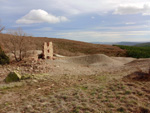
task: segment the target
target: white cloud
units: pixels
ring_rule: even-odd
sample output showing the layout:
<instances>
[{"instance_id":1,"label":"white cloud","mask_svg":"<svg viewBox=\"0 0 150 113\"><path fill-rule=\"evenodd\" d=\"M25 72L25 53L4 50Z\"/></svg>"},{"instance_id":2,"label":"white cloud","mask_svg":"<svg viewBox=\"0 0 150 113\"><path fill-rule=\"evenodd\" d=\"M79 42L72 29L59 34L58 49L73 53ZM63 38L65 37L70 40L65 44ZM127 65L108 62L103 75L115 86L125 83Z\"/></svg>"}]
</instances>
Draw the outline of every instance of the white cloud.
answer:
<instances>
[{"instance_id":1,"label":"white cloud","mask_svg":"<svg viewBox=\"0 0 150 113\"><path fill-rule=\"evenodd\" d=\"M115 10L114 14L126 15L127 14L139 14L140 13L144 15L150 15L150 6L146 4L141 5L143 6L135 5L121 5Z\"/></svg>"},{"instance_id":2,"label":"white cloud","mask_svg":"<svg viewBox=\"0 0 150 113\"><path fill-rule=\"evenodd\" d=\"M64 16L59 16L57 17L51 14L50 14L43 10L39 9L37 10L32 10L27 14L21 18L16 21L16 23L21 24L26 24L41 23L45 22L50 23L56 23L68 21L68 19Z\"/></svg>"},{"instance_id":3,"label":"white cloud","mask_svg":"<svg viewBox=\"0 0 150 113\"><path fill-rule=\"evenodd\" d=\"M128 22L124 24L128 25L132 25L137 23L135 22Z\"/></svg>"}]
</instances>

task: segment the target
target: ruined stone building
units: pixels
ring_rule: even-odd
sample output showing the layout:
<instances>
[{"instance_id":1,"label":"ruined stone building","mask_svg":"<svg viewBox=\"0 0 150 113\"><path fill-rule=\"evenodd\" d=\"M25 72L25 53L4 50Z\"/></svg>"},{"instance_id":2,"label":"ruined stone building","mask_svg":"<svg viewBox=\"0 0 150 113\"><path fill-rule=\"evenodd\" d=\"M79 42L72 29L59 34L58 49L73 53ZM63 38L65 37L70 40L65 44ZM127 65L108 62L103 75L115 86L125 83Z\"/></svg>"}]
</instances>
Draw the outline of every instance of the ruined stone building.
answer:
<instances>
[{"instance_id":1,"label":"ruined stone building","mask_svg":"<svg viewBox=\"0 0 150 113\"><path fill-rule=\"evenodd\" d=\"M46 59L53 59L53 46L52 42L47 42L49 43L45 42L44 41L43 52L43 58Z\"/></svg>"}]
</instances>

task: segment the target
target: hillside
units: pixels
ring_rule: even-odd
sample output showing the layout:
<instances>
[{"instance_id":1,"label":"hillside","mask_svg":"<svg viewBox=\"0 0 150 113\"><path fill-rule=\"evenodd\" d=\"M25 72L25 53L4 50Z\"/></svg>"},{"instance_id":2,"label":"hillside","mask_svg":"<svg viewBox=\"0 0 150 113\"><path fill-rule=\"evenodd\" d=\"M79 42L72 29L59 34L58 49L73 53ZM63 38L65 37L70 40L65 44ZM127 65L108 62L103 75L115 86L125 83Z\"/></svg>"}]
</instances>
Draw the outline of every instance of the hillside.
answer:
<instances>
[{"instance_id":1,"label":"hillside","mask_svg":"<svg viewBox=\"0 0 150 113\"><path fill-rule=\"evenodd\" d=\"M139 42L119 42L114 45L120 45L133 46L138 44L142 44Z\"/></svg>"},{"instance_id":2,"label":"hillside","mask_svg":"<svg viewBox=\"0 0 150 113\"><path fill-rule=\"evenodd\" d=\"M35 46L36 47L34 49L38 50L42 50L42 46L44 42L47 42L52 41L54 45L54 52L62 55L71 56L75 56L87 54L105 54L109 56L123 56L125 55L125 51L119 48L120 47L116 47L109 45L105 45L95 44L83 42L70 40L64 39L51 38L43 37L30 37L33 42L33 43ZM5 34L0 34L0 42L2 46L5 51L8 51L8 49L4 43L3 43L4 41L8 43L9 43L9 35Z\"/></svg>"},{"instance_id":3,"label":"hillside","mask_svg":"<svg viewBox=\"0 0 150 113\"><path fill-rule=\"evenodd\" d=\"M150 42L146 43L137 44L134 46L141 47L150 47Z\"/></svg>"},{"instance_id":4,"label":"hillside","mask_svg":"<svg viewBox=\"0 0 150 113\"><path fill-rule=\"evenodd\" d=\"M133 46L137 44L141 44L141 42L91 42L95 44L100 44L113 45L120 45Z\"/></svg>"}]
</instances>

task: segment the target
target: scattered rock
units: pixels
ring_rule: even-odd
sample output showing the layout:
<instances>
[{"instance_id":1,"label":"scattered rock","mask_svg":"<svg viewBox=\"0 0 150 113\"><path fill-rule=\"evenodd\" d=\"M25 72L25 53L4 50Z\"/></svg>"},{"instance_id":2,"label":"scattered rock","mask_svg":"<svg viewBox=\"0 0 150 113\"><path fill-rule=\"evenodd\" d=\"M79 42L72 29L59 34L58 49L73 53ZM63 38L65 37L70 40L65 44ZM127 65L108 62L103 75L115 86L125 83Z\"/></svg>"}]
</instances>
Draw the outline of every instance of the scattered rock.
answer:
<instances>
[{"instance_id":1,"label":"scattered rock","mask_svg":"<svg viewBox=\"0 0 150 113\"><path fill-rule=\"evenodd\" d=\"M18 66L16 70L19 71L20 69Z\"/></svg>"},{"instance_id":2,"label":"scattered rock","mask_svg":"<svg viewBox=\"0 0 150 113\"><path fill-rule=\"evenodd\" d=\"M41 90L41 88L36 89L39 90Z\"/></svg>"},{"instance_id":3,"label":"scattered rock","mask_svg":"<svg viewBox=\"0 0 150 113\"><path fill-rule=\"evenodd\" d=\"M28 74L24 74L21 78L23 80L27 79L31 79L32 77L32 76Z\"/></svg>"},{"instance_id":4,"label":"scattered rock","mask_svg":"<svg viewBox=\"0 0 150 113\"><path fill-rule=\"evenodd\" d=\"M37 80L33 80L34 83L38 83L38 81Z\"/></svg>"}]
</instances>

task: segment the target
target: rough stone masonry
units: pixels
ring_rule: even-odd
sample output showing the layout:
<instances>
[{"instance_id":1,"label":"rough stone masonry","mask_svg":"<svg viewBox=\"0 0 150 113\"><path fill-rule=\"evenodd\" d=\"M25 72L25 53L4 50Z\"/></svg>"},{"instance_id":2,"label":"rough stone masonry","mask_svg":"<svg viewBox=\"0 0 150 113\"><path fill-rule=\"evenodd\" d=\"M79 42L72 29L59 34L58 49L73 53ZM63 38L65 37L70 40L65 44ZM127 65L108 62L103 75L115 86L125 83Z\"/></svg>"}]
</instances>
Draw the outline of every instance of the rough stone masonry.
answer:
<instances>
[{"instance_id":1,"label":"rough stone masonry","mask_svg":"<svg viewBox=\"0 0 150 113\"><path fill-rule=\"evenodd\" d=\"M43 58L46 59L51 59L52 61L53 57L53 46L52 42L44 42L43 51Z\"/></svg>"}]
</instances>

